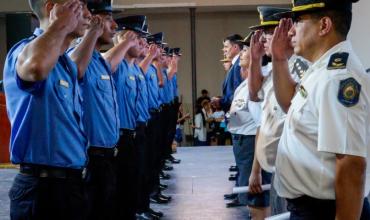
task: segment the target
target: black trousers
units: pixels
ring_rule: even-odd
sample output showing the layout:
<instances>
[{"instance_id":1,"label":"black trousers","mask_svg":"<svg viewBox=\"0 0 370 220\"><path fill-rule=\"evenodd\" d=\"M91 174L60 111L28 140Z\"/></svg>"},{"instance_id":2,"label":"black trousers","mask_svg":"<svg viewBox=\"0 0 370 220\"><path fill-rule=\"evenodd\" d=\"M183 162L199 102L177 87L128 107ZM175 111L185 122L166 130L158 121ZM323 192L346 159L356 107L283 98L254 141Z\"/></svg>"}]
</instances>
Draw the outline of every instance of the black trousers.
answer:
<instances>
[{"instance_id":1,"label":"black trousers","mask_svg":"<svg viewBox=\"0 0 370 220\"><path fill-rule=\"evenodd\" d=\"M168 123L167 132L167 136L166 140L165 151L164 159L168 159L172 153L172 144L175 136L176 130L178 107L178 105L176 104L171 104L169 108L168 116L167 117Z\"/></svg>"},{"instance_id":2,"label":"black trousers","mask_svg":"<svg viewBox=\"0 0 370 220\"><path fill-rule=\"evenodd\" d=\"M87 212L85 187L82 178L78 179L63 178L44 178L21 174L17 174L15 178L12 186L9 192L10 204L10 218L13 220L64 220L68 219L73 220L83 220L87 219Z\"/></svg>"},{"instance_id":3,"label":"black trousers","mask_svg":"<svg viewBox=\"0 0 370 220\"><path fill-rule=\"evenodd\" d=\"M107 157L94 155L89 154L89 160L88 167L89 173L86 186L88 202L88 219L95 220L111 220L116 219L116 211L117 179L117 171L116 158L112 155L111 157Z\"/></svg>"},{"instance_id":4,"label":"black trousers","mask_svg":"<svg viewBox=\"0 0 370 220\"><path fill-rule=\"evenodd\" d=\"M118 142L118 146L117 163L117 201L118 219L132 220L136 219L136 211L137 187L137 183L138 165L137 167L138 155L137 148L135 147L134 140L135 132L124 129L120 131L120 138Z\"/></svg>"},{"instance_id":5,"label":"black trousers","mask_svg":"<svg viewBox=\"0 0 370 220\"><path fill-rule=\"evenodd\" d=\"M290 219L293 220L335 220L336 208L335 200L321 200L306 196L304 196L294 199L287 199L288 203L287 209L291 212ZM362 211L361 220L370 220L370 210L369 203L367 198L365 198Z\"/></svg>"},{"instance_id":6,"label":"black trousers","mask_svg":"<svg viewBox=\"0 0 370 220\"><path fill-rule=\"evenodd\" d=\"M160 168L161 170L164 164L164 160L167 158L168 150L168 143L170 126L171 118L171 111L170 106L166 106L162 108L162 111L160 117L160 139L159 143L161 148L161 161Z\"/></svg>"},{"instance_id":7,"label":"black trousers","mask_svg":"<svg viewBox=\"0 0 370 220\"><path fill-rule=\"evenodd\" d=\"M136 179L137 189L136 212L140 213L148 211L149 199L148 187L149 179L149 161L152 156L150 153L147 137L147 125L144 123L138 123L136 129L135 128L136 133L135 140L135 147L137 150L138 155L138 159L136 162L138 167L137 180Z\"/></svg>"},{"instance_id":8,"label":"black trousers","mask_svg":"<svg viewBox=\"0 0 370 220\"><path fill-rule=\"evenodd\" d=\"M159 187L160 180L159 179L159 173L161 169L161 148L160 143L161 127L160 112L154 112L156 113L151 113L151 118L148 123L148 132L147 134L149 154L150 156L148 162L149 162L149 166L148 173L149 171L148 193L148 199L145 204L148 209L149 207L149 199L150 193L154 191L158 191Z\"/></svg>"}]
</instances>

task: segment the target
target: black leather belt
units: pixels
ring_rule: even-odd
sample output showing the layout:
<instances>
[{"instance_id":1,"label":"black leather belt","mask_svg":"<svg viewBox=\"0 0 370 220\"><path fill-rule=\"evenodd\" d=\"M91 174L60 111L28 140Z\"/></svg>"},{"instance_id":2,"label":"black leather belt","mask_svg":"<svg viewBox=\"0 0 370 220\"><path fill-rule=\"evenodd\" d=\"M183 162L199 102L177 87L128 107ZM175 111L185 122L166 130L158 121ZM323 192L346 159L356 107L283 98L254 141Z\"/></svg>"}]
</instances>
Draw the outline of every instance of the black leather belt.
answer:
<instances>
[{"instance_id":1,"label":"black leather belt","mask_svg":"<svg viewBox=\"0 0 370 220\"><path fill-rule=\"evenodd\" d=\"M156 109L154 108L150 108L149 111L151 114L160 113L161 111L161 109L160 108Z\"/></svg>"},{"instance_id":2,"label":"black leather belt","mask_svg":"<svg viewBox=\"0 0 370 220\"><path fill-rule=\"evenodd\" d=\"M136 127L147 127L148 123L146 122L136 122Z\"/></svg>"},{"instance_id":3,"label":"black leather belt","mask_svg":"<svg viewBox=\"0 0 370 220\"><path fill-rule=\"evenodd\" d=\"M133 137L133 139L136 135L136 134L135 130L125 129L120 129L120 136L126 136Z\"/></svg>"},{"instance_id":4,"label":"black leather belt","mask_svg":"<svg viewBox=\"0 0 370 220\"><path fill-rule=\"evenodd\" d=\"M48 166L43 165L25 164L21 164L20 167L20 173L26 175L43 178L49 178L70 179L75 179L80 180L85 179L87 171L86 168L82 169L78 169L64 168Z\"/></svg>"},{"instance_id":5,"label":"black leather belt","mask_svg":"<svg viewBox=\"0 0 370 220\"><path fill-rule=\"evenodd\" d=\"M161 103L161 108L164 109L165 108L169 108L170 106L170 104L166 103L162 104Z\"/></svg>"},{"instance_id":6,"label":"black leather belt","mask_svg":"<svg viewBox=\"0 0 370 220\"><path fill-rule=\"evenodd\" d=\"M118 151L117 147L107 148L92 146L90 146L88 150L88 155L91 156L104 157L109 158L116 157L118 153Z\"/></svg>"}]
</instances>

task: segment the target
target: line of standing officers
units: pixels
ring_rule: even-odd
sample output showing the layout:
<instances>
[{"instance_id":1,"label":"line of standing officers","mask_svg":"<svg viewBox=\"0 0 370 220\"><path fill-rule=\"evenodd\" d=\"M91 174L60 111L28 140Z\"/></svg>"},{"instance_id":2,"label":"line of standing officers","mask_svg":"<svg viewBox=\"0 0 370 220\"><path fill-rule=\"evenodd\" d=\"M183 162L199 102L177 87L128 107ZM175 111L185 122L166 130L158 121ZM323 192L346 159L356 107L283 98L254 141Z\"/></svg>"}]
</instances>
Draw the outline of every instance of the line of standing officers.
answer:
<instances>
[{"instance_id":1,"label":"line of standing officers","mask_svg":"<svg viewBox=\"0 0 370 220\"><path fill-rule=\"evenodd\" d=\"M19 42L8 53L4 69L4 83L8 114L11 124L10 150L12 163L20 165L20 170L10 190L10 216L12 220L30 219L41 220L58 219L62 220L85 219L159 219L164 214L150 209L150 202L167 203L172 199L160 193L167 186L160 183L160 178L170 178L161 170L173 168L167 164L181 162L171 156L171 147L177 121L178 99L176 74L180 53L180 48L164 48L163 33L149 34L146 16L130 16L113 19L111 2L106 0L28 0L32 11L39 19L40 25L30 37ZM109 45L114 45L103 54L99 52Z\"/></svg>"}]
</instances>

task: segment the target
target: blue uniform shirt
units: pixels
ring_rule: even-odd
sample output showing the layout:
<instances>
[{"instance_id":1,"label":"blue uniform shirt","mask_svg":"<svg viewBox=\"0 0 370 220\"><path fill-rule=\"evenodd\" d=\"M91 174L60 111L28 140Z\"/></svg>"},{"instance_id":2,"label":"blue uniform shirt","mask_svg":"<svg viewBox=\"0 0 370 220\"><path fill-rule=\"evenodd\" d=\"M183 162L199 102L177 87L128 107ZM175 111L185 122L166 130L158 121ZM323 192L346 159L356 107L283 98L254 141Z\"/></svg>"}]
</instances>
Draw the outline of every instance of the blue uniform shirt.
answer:
<instances>
[{"instance_id":1,"label":"blue uniform shirt","mask_svg":"<svg viewBox=\"0 0 370 220\"><path fill-rule=\"evenodd\" d=\"M175 98L178 97L179 97L178 90L177 78L177 74L176 72L172 79L173 89L173 93Z\"/></svg>"},{"instance_id":2,"label":"blue uniform shirt","mask_svg":"<svg viewBox=\"0 0 370 220\"><path fill-rule=\"evenodd\" d=\"M135 65L130 65L127 61L123 60L119 65L115 73L113 74L113 78L115 82L117 90L117 99L119 110L120 128L133 130L136 126L136 121L137 115L136 106L138 91L135 72L137 71Z\"/></svg>"},{"instance_id":3,"label":"blue uniform shirt","mask_svg":"<svg viewBox=\"0 0 370 220\"><path fill-rule=\"evenodd\" d=\"M33 36L16 44L8 53L4 69L4 85L7 104L8 117L11 123L11 135L10 144L11 162L17 164L26 163L79 169L85 166L87 161L86 154L87 141L83 130L81 116L81 106L77 80L77 67L69 58L67 54L63 54L58 61L45 80L33 83L26 82L19 78L16 68L16 64L18 56L24 47L34 39L42 34L42 29L36 29Z\"/></svg>"},{"instance_id":4,"label":"blue uniform shirt","mask_svg":"<svg viewBox=\"0 0 370 220\"><path fill-rule=\"evenodd\" d=\"M228 109L232 102L235 90L241 83L243 81L240 73L241 73L239 64L240 60L240 58L238 58L229 71L223 83L223 90L222 88L223 93L223 97L221 100L221 106L225 109L223 110L228 110Z\"/></svg>"},{"instance_id":5,"label":"blue uniform shirt","mask_svg":"<svg viewBox=\"0 0 370 220\"><path fill-rule=\"evenodd\" d=\"M148 98L149 94L148 93L148 89L145 77L141 69L138 65L134 64L135 66L136 71L135 73L137 78L138 88L138 95L136 109L138 113L136 122L147 122L150 118L149 109Z\"/></svg>"},{"instance_id":6,"label":"blue uniform shirt","mask_svg":"<svg viewBox=\"0 0 370 220\"><path fill-rule=\"evenodd\" d=\"M163 104L168 104L172 101L171 96L171 92L169 92L169 82L166 71L168 70L164 69L162 70L163 82L163 87L159 89L160 99Z\"/></svg>"},{"instance_id":7,"label":"blue uniform shirt","mask_svg":"<svg viewBox=\"0 0 370 220\"><path fill-rule=\"evenodd\" d=\"M93 53L92 58L86 71L83 79L79 81L80 88L83 99L82 103L83 115L83 121L89 144L89 146L94 146L110 148L115 146L119 137L119 123L118 108L115 84L112 77L111 70L109 65L96 49Z\"/></svg>"},{"instance_id":8,"label":"blue uniform shirt","mask_svg":"<svg viewBox=\"0 0 370 220\"><path fill-rule=\"evenodd\" d=\"M159 96L159 87L157 73L157 69L153 66L155 65L150 65L146 74L147 75L145 75L148 87L148 101L149 109L157 109L159 108L161 104Z\"/></svg>"}]
</instances>

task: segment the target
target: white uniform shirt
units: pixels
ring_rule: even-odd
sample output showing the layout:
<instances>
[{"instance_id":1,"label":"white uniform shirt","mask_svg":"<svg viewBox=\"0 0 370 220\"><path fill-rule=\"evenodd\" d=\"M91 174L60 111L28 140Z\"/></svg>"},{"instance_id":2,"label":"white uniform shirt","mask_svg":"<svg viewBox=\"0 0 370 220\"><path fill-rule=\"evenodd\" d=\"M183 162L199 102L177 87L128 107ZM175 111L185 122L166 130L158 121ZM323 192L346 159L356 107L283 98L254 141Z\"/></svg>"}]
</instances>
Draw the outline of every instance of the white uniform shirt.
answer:
<instances>
[{"instance_id":1,"label":"white uniform shirt","mask_svg":"<svg viewBox=\"0 0 370 220\"><path fill-rule=\"evenodd\" d=\"M368 195L370 186L369 177L370 166L369 155L370 122L369 118L370 92L370 78L354 53L349 42L345 41L333 47L308 69L302 79L300 91L294 97L287 115L282 136L279 144L276 162L276 173L274 185L279 195L286 198L295 198L305 195L320 199L335 199L335 176L336 154L354 155L367 158L367 171L364 197ZM350 78L354 78L361 86L358 103L348 108L338 100L343 91L353 87L343 87L343 83ZM347 52L349 56L346 68L330 70L332 61L332 55L340 52Z\"/></svg>"},{"instance_id":2,"label":"white uniform shirt","mask_svg":"<svg viewBox=\"0 0 370 220\"><path fill-rule=\"evenodd\" d=\"M248 106L249 100L248 80L246 79L241 83L235 91L233 100L230 109L230 117L228 125L228 131L233 134L248 135L255 135L256 133L257 126L250 112L251 111L255 112L255 114L261 114L261 109L260 105ZM248 109L252 107L254 109Z\"/></svg>"},{"instance_id":3,"label":"white uniform shirt","mask_svg":"<svg viewBox=\"0 0 370 220\"><path fill-rule=\"evenodd\" d=\"M257 140L256 146L256 157L258 161L263 169L269 172L274 172L275 161L278 145L283 129L286 114L281 108L276 99L274 89L273 87L272 70L271 62L268 66L269 73L265 80L264 84L262 88L264 96L264 100L262 103L262 112L260 128L259 133ZM292 56L289 61L289 69L292 70L294 63L298 56ZM298 83L299 79L296 74L292 74L293 77Z\"/></svg>"}]
</instances>

